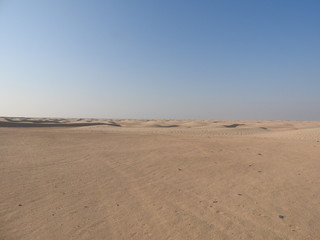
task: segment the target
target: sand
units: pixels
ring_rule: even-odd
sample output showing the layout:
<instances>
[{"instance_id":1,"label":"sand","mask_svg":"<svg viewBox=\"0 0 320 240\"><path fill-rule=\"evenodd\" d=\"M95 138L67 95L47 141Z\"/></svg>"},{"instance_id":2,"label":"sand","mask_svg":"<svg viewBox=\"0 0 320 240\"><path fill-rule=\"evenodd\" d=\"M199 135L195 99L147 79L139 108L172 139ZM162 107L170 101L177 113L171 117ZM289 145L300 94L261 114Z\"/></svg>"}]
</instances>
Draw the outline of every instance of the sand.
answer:
<instances>
[{"instance_id":1,"label":"sand","mask_svg":"<svg viewBox=\"0 0 320 240\"><path fill-rule=\"evenodd\" d=\"M0 239L6 240L29 239L78 239L257 239L320 239L320 122L262 121L194 121L154 120L60 119L4 118L0 119Z\"/></svg>"}]
</instances>

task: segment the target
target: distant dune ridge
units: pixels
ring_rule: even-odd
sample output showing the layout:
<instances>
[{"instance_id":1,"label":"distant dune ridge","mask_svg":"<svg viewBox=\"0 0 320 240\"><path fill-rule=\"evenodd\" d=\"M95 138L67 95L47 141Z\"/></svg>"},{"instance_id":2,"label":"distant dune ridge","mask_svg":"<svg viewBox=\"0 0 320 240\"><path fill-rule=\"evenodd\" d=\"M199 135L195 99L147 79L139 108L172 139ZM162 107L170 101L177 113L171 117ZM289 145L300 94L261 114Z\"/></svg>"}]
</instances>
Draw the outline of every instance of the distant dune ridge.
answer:
<instances>
[{"instance_id":1,"label":"distant dune ridge","mask_svg":"<svg viewBox=\"0 0 320 240\"><path fill-rule=\"evenodd\" d=\"M203 120L155 120L103 119L21 118L0 117L0 239L197 239L319 239L320 233L320 159L320 122L276 121L225 121Z\"/></svg>"},{"instance_id":2,"label":"distant dune ridge","mask_svg":"<svg viewBox=\"0 0 320 240\"><path fill-rule=\"evenodd\" d=\"M320 122L282 121L224 121L202 120L145 120L119 119L115 120L105 119L90 119L80 118L76 119L50 118L16 118L0 117L0 127L89 127L91 130L102 131L146 132L185 135L254 135L266 137L274 137L300 139L320 139ZM122 127L122 129L109 128L111 127ZM87 128L80 128L83 130Z\"/></svg>"}]
</instances>

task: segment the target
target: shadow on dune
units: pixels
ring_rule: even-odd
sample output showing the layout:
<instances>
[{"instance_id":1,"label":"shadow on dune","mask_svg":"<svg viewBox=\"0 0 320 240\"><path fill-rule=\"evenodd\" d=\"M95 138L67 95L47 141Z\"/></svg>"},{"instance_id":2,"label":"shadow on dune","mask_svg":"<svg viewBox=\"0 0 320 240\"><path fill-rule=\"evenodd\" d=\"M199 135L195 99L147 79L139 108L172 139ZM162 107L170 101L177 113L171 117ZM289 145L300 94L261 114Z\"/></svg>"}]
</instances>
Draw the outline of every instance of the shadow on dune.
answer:
<instances>
[{"instance_id":1,"label":"shadow on dune","mask_svg":"<svg viewBox=\"0 0 320 240\"><path fill-rule=\"evenodd\" d=\"M224 127L229 128L235 128L242 125L246 125L244 124L233 124L229 125L224 125Z\"/></svg>"},{"instance_id":2,"label":"shadow on dune","mask_svg":"<svg viewBox=\"0 0 320 240\"><path fill-rule=\"evenodd\" d=\"M38 120L27 118L23 118L16 120L9 118L4 118L7 122L14 123L19 123L23 122L32 123L50 123L55 124L64 123L68 122L64 119L60 119L46 120L48 119L44 120Z\"/></svg>"},{"instance_id":3,"label":"shadow on dune","mask_svg":"<svg viewBox=\"0 0 320 240\"><path fill-rule=\"evenodd\" d=\"M179 125L154 125L154 127L166 128L179 127Z\"/></svg>"}]
</instances>

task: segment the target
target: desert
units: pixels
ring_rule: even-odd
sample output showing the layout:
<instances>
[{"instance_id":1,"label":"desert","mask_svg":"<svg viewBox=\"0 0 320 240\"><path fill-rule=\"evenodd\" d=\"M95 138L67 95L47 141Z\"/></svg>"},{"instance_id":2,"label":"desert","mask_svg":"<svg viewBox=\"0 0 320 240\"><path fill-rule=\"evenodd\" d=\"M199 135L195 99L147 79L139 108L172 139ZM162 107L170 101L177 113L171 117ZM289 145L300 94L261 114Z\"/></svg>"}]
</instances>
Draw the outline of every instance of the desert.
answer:
<instances>
[{"instance_id":1,"label":"desert","mask_svg":"<svg viewBox=\"0 0 320 240\"><path fill-rule=\"evenodd\" d=\"M157 120L111 119L81 119L1 117L0 125L0 238L6 240L27 239L206 239L320 239L320 122L294 121Z\"/></svg>"}]
</instances>

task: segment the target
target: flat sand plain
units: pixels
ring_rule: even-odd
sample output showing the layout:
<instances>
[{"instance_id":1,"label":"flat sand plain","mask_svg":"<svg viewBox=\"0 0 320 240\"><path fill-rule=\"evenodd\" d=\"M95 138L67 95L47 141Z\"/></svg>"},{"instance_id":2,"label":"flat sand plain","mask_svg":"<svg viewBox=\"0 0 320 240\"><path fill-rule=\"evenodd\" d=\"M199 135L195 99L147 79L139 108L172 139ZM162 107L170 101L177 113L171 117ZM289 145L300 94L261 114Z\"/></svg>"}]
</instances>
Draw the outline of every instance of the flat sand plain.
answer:
<instances>
[{"instance_id":1,"label":"flat sand plain","mask_svg":"<svg viewBox=\"0 0 320 240\"><path fill-rule=\"evenodd\" d=\"M266 121L200 121L146 120L60 119L8 118L2 117L0 121L0 240L67 239L184 239L306 239L315 240L320 239L320 122Z\"/></svg>"}]
</instances>

